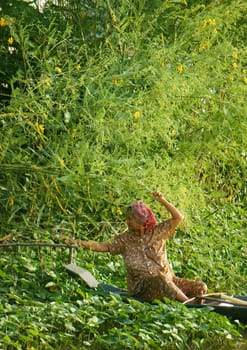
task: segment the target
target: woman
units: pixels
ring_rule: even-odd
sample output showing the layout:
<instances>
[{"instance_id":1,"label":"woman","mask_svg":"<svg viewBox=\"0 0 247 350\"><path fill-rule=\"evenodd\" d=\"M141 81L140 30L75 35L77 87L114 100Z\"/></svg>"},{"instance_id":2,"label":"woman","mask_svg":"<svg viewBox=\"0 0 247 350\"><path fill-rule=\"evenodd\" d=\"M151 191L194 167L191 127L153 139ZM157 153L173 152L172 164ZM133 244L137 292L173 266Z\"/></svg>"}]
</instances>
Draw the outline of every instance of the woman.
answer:
<instances>
[{"instance_id":1,"label":"woman","mask_svg":"<svg viewBox=\"0 0 247 350\"><path fill-rule=\"evenodd\" d=\"M176 277L167 259L166 248L166 239L174 236L175 228L180 224L183 219L183 215L170 203L164 198L160 192L157 191L152 193L153 197L171 213L171 218L158 224L150 208L140 201L135 201L128 207L126 215L128 228L125 232L115 237L112 242L101 242L77 240L70 240L70 243L75 243L93 251L102 252L108 252L112 254L121 254L124 260L127 272L127 282L129 295L137 297L147 301L158 299L162 300L166 297L172 300L183 302L196 296L200 296L206 293L207 289L206 285L202 282Z\"/></svg>"}]
</instances>

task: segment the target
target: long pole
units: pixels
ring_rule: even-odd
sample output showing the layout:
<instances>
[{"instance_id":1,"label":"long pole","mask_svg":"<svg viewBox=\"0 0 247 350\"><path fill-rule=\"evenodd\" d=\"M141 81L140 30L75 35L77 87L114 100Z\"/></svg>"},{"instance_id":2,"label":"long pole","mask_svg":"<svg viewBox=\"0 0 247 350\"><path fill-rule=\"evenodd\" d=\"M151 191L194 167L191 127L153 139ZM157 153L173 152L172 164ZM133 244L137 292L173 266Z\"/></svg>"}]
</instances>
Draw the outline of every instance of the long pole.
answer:
<instances>
[{"instance_id":1,"label":"long pole","mask_svg":"<svg viewBox=\"0 0 247 350\"><path fill-rule=\"evenodd\" d=\"M31 246L35 247L35 246L39 247L40 246L57 247L68 247L66 248L73 247L77 247L76 245L64 244L57 243L39 242L19 242L15 243L6 243L0 244L0 248L8 247L21 246Z\"/></svg>"},{"instance_id":2,"label":"long pole","mask_svg":"<svg viewBox=\"0 0 247 350\"><path fill-rule=\"evenodd\" d=\"M39 242L18 242L16 243L6 243L0 244L0 248L7 248L23 246L32 247L42 247L61 248L68 248L69 250L69 263L72 263L73 257L73 249L78 247L75 245L65 244L61 243L57 243Z\"/></svg>"}]
</instances>

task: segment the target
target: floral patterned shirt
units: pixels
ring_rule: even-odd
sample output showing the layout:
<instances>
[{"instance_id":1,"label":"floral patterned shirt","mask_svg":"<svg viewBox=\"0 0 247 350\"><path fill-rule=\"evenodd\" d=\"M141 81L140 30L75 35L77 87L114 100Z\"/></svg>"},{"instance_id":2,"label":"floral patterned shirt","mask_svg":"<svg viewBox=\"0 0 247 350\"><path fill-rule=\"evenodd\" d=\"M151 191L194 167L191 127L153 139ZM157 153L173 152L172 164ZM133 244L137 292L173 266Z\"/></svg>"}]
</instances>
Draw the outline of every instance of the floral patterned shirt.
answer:
<instances>
[{"instance_id":1,"label":"floral patterned shirt","mask_svg":"<svg viewBox=\"0 0 247 350\"><path fill-rule=\"evenodd\" d=\"M142 279L151 278L162 274L166 275L166 278L171 280L174 275L167 259L166 246L166 239L174 235L174 229L171 223L171 219L168 220L155 225L151 230L145 233L143 237L134 234L127 231L122 234L116 236L110 244L109 247L110 254L121 254L124 260L127 272L127 281L129 294L134 295L139 293L142 287Z\"/></svg>"}]
</instances>

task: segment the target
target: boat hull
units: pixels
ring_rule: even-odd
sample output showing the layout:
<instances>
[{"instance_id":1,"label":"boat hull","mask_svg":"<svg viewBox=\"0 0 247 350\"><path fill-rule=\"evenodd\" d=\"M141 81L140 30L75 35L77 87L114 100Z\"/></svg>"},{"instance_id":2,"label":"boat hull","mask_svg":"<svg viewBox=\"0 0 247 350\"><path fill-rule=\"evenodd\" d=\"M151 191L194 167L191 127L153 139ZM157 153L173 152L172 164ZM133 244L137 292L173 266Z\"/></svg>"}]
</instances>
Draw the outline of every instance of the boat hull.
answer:
<instances>
[{"instance_id":1,"label":"boat hull","mask_svg":"<svg viewBox=\"0 0 247 350\"><path fill-rule=\"evenodd\" d=\"M211 303L207 300L202 304L186 304L186 307L191 308L200 308L209 307L215 312L219 314L223 315L227 317L232 321L236 321L237 320L243 324L247 324L247 306L239 305L227 304L229 305L224 305L224 300L219 300L219 305L214 305L217 303ZM132 298L141 302L145 302L139 298L131 297L129 296L127 291L111 285L100 283L94 277L89 271L74 264L69 264L65 266L68 271L75 275L79 276L81 279L85 281L87 285L91 288L99 288L106 292L110 292L119 294L123 299L127 299ZM240 299L238 300L247 302L247 296L236 296L235 298Z\"/></svg>"}]
</instances>

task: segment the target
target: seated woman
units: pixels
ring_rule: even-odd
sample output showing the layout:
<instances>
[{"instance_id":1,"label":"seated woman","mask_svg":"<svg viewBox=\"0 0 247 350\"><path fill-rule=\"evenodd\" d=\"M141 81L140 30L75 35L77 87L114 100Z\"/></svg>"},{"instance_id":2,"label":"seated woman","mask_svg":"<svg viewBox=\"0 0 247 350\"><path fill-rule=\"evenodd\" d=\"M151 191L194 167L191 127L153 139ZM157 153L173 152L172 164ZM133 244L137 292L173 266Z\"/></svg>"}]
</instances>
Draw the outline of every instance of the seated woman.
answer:
<instances>
[{"instance_id":1,"label":"seated woman","mask_svg":"<svg viewBox=\"0 0 247 350\"><path fill-rule=\"evenodd\" d=\"M125 232L115 237L112 242L101 242L77 240L69 240L70 243L74 243L94 251L101 252L108 252L112 254L121 254L124 260L127 272L127 283L129 295L137 297L147 301L158 299L162 300L166 297L172 300L184 302L191 298L205 294L207 290L207 286L203 282L176 277L167 259L166 246L166 239L174 236L175 228L180 224L183 219L183 214L163 197L161 193L156 191L152 193L153 197L162 205L166 208L171 215L171 218L158 224L150 208L140 201L135 201L127 208L126 217L128 228Z\"/></svg>"}]
</instances>

